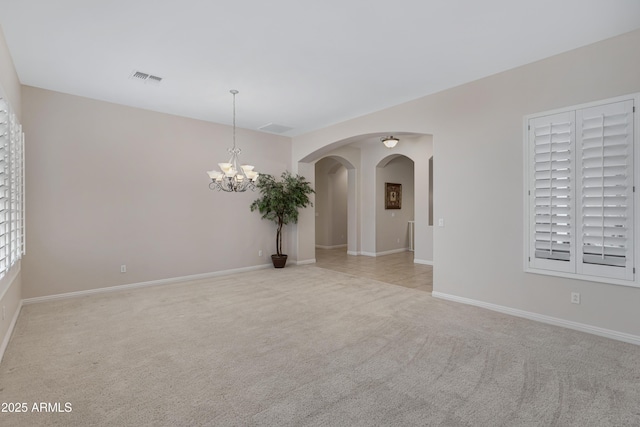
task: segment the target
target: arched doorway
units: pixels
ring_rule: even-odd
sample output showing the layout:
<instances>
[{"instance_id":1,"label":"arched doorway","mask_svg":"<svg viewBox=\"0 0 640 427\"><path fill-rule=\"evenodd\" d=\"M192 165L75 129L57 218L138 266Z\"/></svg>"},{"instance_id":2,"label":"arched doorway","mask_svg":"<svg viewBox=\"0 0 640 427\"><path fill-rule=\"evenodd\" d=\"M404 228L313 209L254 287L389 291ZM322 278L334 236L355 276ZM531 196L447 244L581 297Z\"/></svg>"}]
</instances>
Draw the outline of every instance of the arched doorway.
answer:
<instances>
[{"instance_id":1,"label":"arched doorway","mask_svg":"<svg viewBox=\"0 0 640 427\"><path fill-rule=\"evenodd\" d=\"M348 179L347 168L340 162L332 157L326 157L315 163L315 232L316 248L331 249L347 247L348 216L347 212L348 202Z\"/></svg>"},{"instance_id":2,"label":"arched doorway","mask_svg":"<svg viewBox=\"0 0 640 427\"><path fill-rule=\"evenodd\" d=\"M359 250L359 228L356 186L356 166L350 161L349 156L331 155L318 159L313 168L313 180L316 191L315 197L314 224L314 246L337 246L346 245L348 254L357 255Z\"/></svg>"},{"instance_id":3,"label":"arched doorway","mask_svg":"<svg viewBox=\"0 0 640 427\"><path fill-rule=\"evenodd\" d=\"M376 166L376 201L375 205L376 215L375 227L376 233L376 248L375 255L378 256L410 250L414 248L414 238L413 227L415 220L414 199L415 195L414 174L414 161L404 155L392 154L382 159Z\"/></svg>"},{"instance_id":4,"label":"arched doorway","mask_svg":"<svg viewBox=\"0 0 640 427\"><path fill-rule=\"evenodd\" d=\"M377 167L384 159L397 155L404 156L414 162L414 195L415 241L414 263L433 264L433 230L429 223L429 160L433 154L432 135L394 133L393 135L400 135L401 142L391 150L385 147L380 141L381 134L354 137L328 144L312 153L306 155L296 164L298 172L315 184L315 163L326 157L335 157L348 162L351 166L347 167L348 179L348 252L352 255L366 255L375 256L377 251L377 237L376 206L383 198L377 188ZM315 222L315 209L308 209L301 213L300 220L296 227L292 244L296 246L298 263L315 262Z\"/></svg>"}]
</instances>

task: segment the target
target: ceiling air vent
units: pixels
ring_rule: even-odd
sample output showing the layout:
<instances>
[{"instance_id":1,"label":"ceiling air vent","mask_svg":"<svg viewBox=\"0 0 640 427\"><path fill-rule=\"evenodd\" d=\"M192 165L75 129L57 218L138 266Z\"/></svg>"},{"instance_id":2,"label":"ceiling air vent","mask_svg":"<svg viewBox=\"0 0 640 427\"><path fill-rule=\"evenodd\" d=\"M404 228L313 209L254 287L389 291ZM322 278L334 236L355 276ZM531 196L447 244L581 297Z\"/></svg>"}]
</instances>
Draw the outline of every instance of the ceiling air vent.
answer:
<instances>
[{"instance_id":1,"label":"ceiling air vent","mask_svg":"<svg viewBox=\"0 0 640 427\"><path fill-rule=\"evenodd\" d=\"M271 123L265 125L258 128L258 130L267 132L281 134L294 129L292 128L287 126Z\"/></svg>"},{"instance_id":2,"label":"ceiling air vent","mask_svg":"<svg viewBox=\"0 0 640 427\"><path fill-rule=\"evenodd\" d=\"M162 80L162 78L154 75L152 75L138 71L134 71L130 76L131 79L140 81L146 84L159 85Z\"/></svg>"}]
</instances>

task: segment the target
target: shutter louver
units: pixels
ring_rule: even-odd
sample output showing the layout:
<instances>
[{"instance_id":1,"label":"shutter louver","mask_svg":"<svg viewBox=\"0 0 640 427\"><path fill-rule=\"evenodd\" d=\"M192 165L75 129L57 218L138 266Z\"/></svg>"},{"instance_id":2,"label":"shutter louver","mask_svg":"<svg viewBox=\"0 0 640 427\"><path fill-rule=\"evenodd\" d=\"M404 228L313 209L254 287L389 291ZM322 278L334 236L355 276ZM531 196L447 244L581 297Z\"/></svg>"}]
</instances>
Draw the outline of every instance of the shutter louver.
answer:
<instances>
[{"instance_id":1,"label":"shutter louver","mask_svg":"<svg viewBox=\"0 0 640 427\"><path fill-rule=\"evenodd\" d=\"M628 279L633 279L633 109L633 101L626 101L580 110L577 115L577 133L578 157L581 164L579 198L581 217L581 229L579 233L579 250L578 271L587 274Z\"/></svg>"},{"instance_id":2,"label":"shutter louver","mask_svg":"<svg viewBox=\"0 0 640 427\"><path fill-rule=\"evenodd\" d=\"M530 121L530 137L533 162L531 200L532 215L534 219L531 239L534 258L532 262L535 267L566 271L574 271L573 256L575 246L573 228L574 205L572 196L574 176L573 170L574 154L574 116L571 112L537 118Z\"/></svg>"}]
</instances>

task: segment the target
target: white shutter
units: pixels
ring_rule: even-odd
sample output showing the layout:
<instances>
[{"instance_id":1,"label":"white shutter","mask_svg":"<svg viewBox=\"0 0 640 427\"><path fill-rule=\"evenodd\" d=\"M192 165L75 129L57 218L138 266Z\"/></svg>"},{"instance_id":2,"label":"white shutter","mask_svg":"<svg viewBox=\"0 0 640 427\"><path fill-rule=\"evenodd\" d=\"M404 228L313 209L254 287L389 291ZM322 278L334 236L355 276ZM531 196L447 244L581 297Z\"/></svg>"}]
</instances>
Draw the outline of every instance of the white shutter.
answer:
<instances>
[{"instance_id":1,"label":"white shutter","mask_svg":"<svg viewBox=\"0 0 640 427\"><path fill-rule=\"evenodd\" d=\"M19 197L18 204L19 213L18 214L19 222L18 226L19 240L19 259L26 253L25 239L26 241L25 228L25 154L25 136L22 131L20 135L19 148L20 148L18 158L19 166L18 177L19 181L18 188L18 193Z\"/></svg>"},{"instance_id":2,"label":"white shutter","mask_svg":"<svg viewBox=\"0 0 640 427\"><path fill-rule=\"evenodd\" d=\"M9 166L9 189L10 193L9 204L10 204L9 217L10 225L9 244L10 252L9 261L11 266L20 258L18 244L19 240L18 231L18 178L17 180L18 164L17 159L19 148L19 141L21 141L21 127L17 122L15 115L11 113L10 122Z\"/></svg>"},{"instance_id":3,"label":"white shutter","mask_svg":"<svg viewBox=\"0 0 640 427\"><path fill-rule=\"evenodd\" d=\"M6 100L0 98L0 278L24 255L24 138L21 127Z\"/></svg>"},{"instance_id":4,"label":"white shutter","mask_svg":"<svg viewBox=\"0 0 640 427\"><path fill-rule=\"evenodd\" d=\"M9 107L6 101L0 98L0 277L4 275L9 267L9 236L10 232L9 211L10 206L9 179L9 166L10 125L9 120L10 116Z\"/></svg>"},{"instance_id":5,"label":"white shutter","mask_svg":"<svg viewBox=\"0 0 640 427\"><path fill-rule=\"evenodd\" d=\"M575 203L573 197L575 176L574 167L575 156L574 152L575 138L575 116L574 111L530 119L529 124L529 132L530 178L529 202L530 208L530 267L567 272L575 272L575 232Z\"/></svg>"},{"instance_id":6,"label":"white shutter","mask_svg":"<svg viewBox=\"0 0 640 427\"><path fill-rule=\"evenodd\" d=\"M22 256L24 252L24 180L24 137L22 131L22 126L17 122L15 115L11 114L10 122L9 167L10 171L9 175L10 183L9 187L10 193L10 266L16 263Z\"/></svg>"},{"instance_id":7,"label":"white shutter","mask_svg":"<svg viewBox=\"0 0 640 427\"><path fill-rule=\"evenodd\" d=\"M580 110L577 111L576 119L577 147L577 158L580 165L579 172L578 199L581 221L580 229L578 233L578 250L577 267L578 273L606 277L633 280L633 239L634 206L633 181L633 100L629 100Z\"/></svg>"}]
</instances>

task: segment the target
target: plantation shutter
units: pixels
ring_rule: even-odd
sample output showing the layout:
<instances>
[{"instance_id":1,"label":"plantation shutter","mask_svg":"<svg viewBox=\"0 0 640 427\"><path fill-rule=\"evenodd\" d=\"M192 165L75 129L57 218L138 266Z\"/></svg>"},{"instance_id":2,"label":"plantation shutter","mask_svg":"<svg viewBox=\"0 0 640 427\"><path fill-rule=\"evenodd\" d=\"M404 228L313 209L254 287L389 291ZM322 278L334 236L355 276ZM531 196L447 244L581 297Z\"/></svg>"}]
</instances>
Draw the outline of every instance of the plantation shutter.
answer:
<instances>
[{"instance_id":1,"label":"plantation shutter","mask_svg":"<svg viewBox=\"0 0 640 427\"><path fill-rule=\"evenodd\" d=\"M19 166L17 174L18 180L18 246L19 244L18 254L20 259L26 252L26 247L25 243L26 237L25 232L26 228L25 223L25 164L25 135L22 131L20 132L19 147L17 158Z\"/></svg>"},{"instance_id":2,"label":"plantation shutter","mask_svg":"<svg viewBox=\"0 0 640 427\"><path fill-rule=\"evenodd\" d=\"M575 117L574 111L530 119L529 124L529 140L530 158L534 160L531 165L530 178L531 187L529 191L530 203L530 216L533 220L530 226L530 263L531 267L568 272L575 272L575 239L574 234L575 222L573 190L575 175L574 171Z\"/></svg>"},{"instance_id":3,"label":"plantation shutter","mask_svg":"<svg viewBox=\"0 0 640 427\"><path fill-rule=\"evenodd\" d=\"M634 221L633 154L633 100L629 100L576 111L577 157L580 163L578 197L581 220L581 225L578 235L578 272L583 274L633 280L633 225Z\"/></svg>"},{"instance_id":4,"label":"plantation shutter","mask_svg":"<svg viewBox=\"0 0 640 427\"><path fill-rule=\"evenodd\" d=\"M24 214L24 135L15 115L5 99L0 98L0 278L23 256L25 247L24 242L25 233Z\"/></svg>"},{"instance_id":5,"label":"plantation shutter","mask_svg":"<svg viewBox=\"0 0 640 427\"><path fill-rule=\"evenodd\" d=\"M9 269L9 248L10 244L9 239L10 233L9 212L10 208L9 177L9 156L10 134L9 117L10 119L9 107L5 100L0 98L0 277Z\"/></svg>"},{"instance_id":6,"label":"plantation shutter","mask_svg":"<svg viewBox=\"0 0 640 427\"><path fill-rule=\"evenodd\" d=\"M11 115L10 122L9 167L9 185L10 195L9 199L10 207L9 213L10 219L10 265L13 265L16 261L20 259L23 253L24 241L23 237L24 227L23 221L24 217L23 209L24 205L23 195L24 191L23 178L23 161L24 159L23 146L24 137L22 131L22 127L16 120L15 115Z\"/></svg>"}]
</instances>

